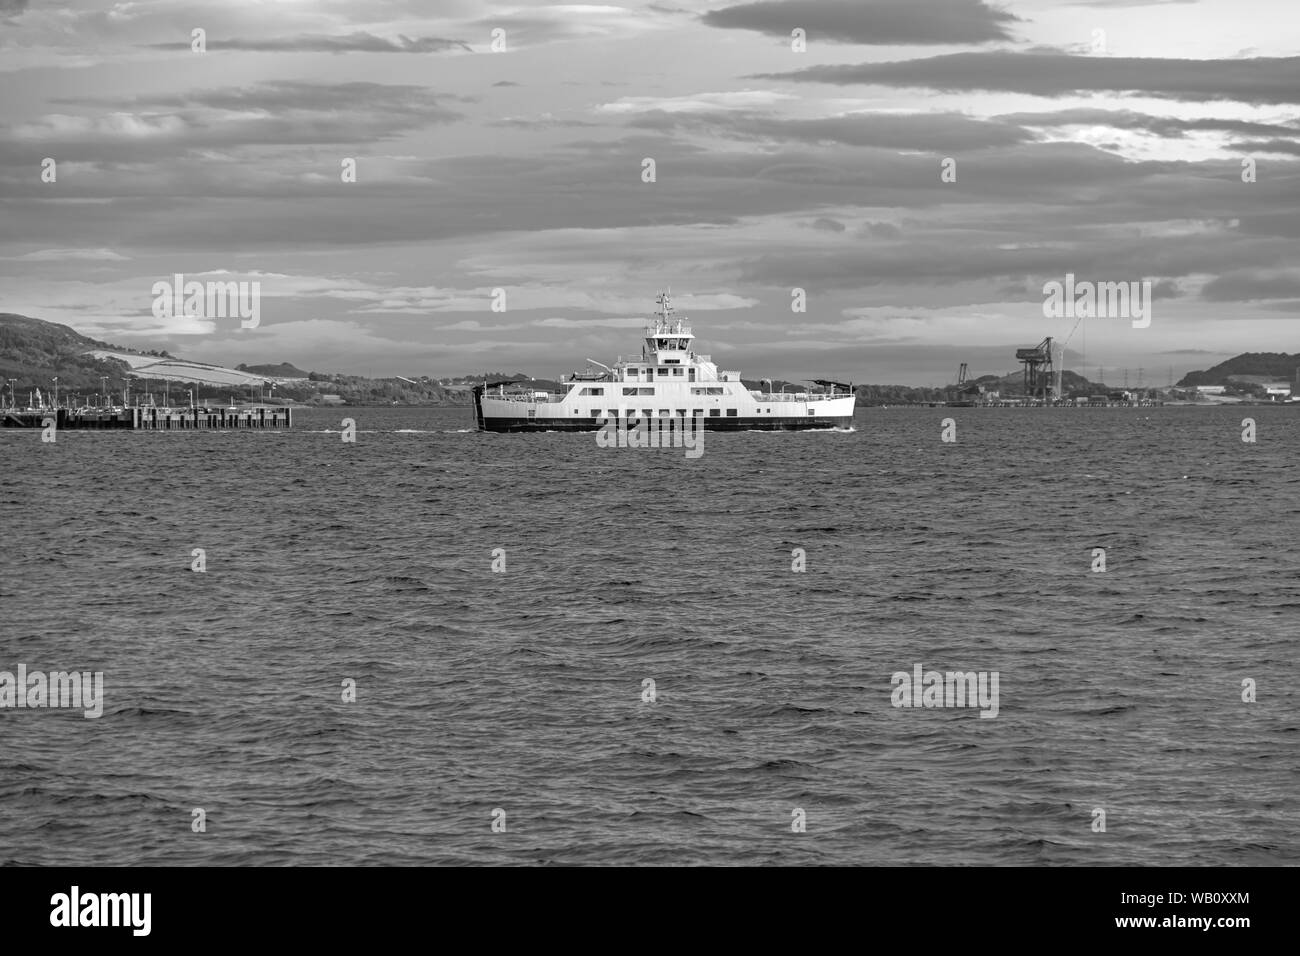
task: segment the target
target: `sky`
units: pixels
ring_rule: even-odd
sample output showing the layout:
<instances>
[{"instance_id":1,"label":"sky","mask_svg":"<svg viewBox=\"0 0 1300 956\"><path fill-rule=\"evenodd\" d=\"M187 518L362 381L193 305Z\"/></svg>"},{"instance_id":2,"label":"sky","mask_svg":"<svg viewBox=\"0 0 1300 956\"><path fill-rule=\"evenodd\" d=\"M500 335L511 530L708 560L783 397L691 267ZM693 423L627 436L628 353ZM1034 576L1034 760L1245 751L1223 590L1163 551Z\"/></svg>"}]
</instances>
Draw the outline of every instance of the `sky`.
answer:
<instances>
[{"instance_id":1,"label":"sky","mask_svg":"<svg viewBox=\"0 0 1300 956\"><path fill-rule=\"evenodd\" d=\"M663 288L718 366L756 377L931 385L955 381L961 361L976 375L1016 371L1014 351L1051 336L1066 347L1066 366L1093 379L1160 385L1244 351L1300 351L1300 19L1291 0L1011 0L774 0L759 3L641 0L599 5L487 0L0 0L0 310L64 323L91 337L219 364L286 362L321 372L447 376L499 370L546 377L639 352L643 325ZM180 273L188 280L258 282L261 316L255 328L224 317L154 315L154 284ZM1152 283L1149 326L1121 317L1045 316L1045 283L1075 280Z\"/></svg>"}]
</instances>

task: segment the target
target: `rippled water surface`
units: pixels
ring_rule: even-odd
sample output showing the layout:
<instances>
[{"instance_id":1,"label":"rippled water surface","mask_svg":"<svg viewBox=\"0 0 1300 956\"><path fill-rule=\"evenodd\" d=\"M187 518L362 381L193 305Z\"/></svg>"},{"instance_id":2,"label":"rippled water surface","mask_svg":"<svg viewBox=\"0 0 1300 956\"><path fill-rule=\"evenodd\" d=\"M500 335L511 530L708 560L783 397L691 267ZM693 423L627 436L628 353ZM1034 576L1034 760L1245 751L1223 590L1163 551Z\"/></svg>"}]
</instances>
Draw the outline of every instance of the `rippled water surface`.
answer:
<instances>
[{"instance_id":1,"label":"rippled water surface","mask_svg":"<svg viewBox=\"0 0 1300 956\"><path fill-rule=\"evenodd\" d=\"M0 864L810 863L833 864L1294 864L1300 861L1300 666L1300 409L859 409L853 432L708 434L700 459L676 449L598 449L593 436L476 434L470 409L301 411L291 432L65 433L42 445L39 431L0 430L0 669L103 671L104 716L49 709L0 710ZM998 671L1000 712L892 707L891 674L928 669ZM340 441L343 414L358 421L356 444ZM1258 442L1241 442L1243 416L1258 420ZM940 442L942 418L956 419L957 443ZM191 572L192 549L205 549L206 573ZM1106 549L1106 572L1092 572L1093 548ZM191 832L193 809L206 811L206 833ZM794 809L806 812L807 833L791 832ZM1094 808L1106 810L1106 832L1092 832ZM806 552L806 573L791 572L795 548ZM492 572L494 549L504 549L505 573ZM492 832L495 809L505 810L506 832ZM345 680L356 681L356 702L342 701ZM1259 700L1241 701L1249 677Z\"/></svg>"}]
</instances>

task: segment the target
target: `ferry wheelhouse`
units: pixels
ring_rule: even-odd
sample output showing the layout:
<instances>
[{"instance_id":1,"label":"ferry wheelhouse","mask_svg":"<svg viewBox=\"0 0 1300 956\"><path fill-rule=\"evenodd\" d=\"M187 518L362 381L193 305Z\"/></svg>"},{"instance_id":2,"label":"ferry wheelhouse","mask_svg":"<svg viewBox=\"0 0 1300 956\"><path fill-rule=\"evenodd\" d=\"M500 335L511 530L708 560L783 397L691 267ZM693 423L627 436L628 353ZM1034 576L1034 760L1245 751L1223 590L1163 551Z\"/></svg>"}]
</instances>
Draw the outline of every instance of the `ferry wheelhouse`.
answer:
<instances>
[{"instance_id":1,"label":"ferry wheelhouse","mask_svg":"<svg viewBox=\"0 0 1300 956\"><path fill-rule=\"evenodd\" d=\"M674 316L668 293L658 294L659 313L645 328L645 342L639 359L616 362L612 367L587 359L601 370L577 372L563 378L564 390L557 393L532 389L527 382L485 382L473 388L476 420L480 430L503 432L542 431L595 431L607 423L626 420L633 424L654 419L699 420L707 430L802 430L851 426L856 399L851 385L818 379L808 391L777 391L748 389L738 371L719 370L709 355L694 352L694 336L686 320Z\"/></svg>"}]
</instances>

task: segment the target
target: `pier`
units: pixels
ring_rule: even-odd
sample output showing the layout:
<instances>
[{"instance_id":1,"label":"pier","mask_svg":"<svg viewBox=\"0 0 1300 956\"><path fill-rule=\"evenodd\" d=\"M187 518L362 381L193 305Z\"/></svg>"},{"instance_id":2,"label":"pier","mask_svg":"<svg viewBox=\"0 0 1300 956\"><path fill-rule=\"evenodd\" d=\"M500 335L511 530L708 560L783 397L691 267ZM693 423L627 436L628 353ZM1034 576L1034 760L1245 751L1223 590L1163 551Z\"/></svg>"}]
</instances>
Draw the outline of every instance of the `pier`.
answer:
<instances>
[{"instance_id":1,"label":"pier","mask_svg":"<svg viewBox=\"0 0 1300 956\"><path fill-rule=\"evenodd\" d=\"M0 424L4 427L43 428L51 418L56 429L189 430L194 429L275 429L292 427L292 409L288 407L228 408L212 408L201 406L189 408L148 407L107 408L7 409L0 411Z\"/></svg>"}]
</instances>

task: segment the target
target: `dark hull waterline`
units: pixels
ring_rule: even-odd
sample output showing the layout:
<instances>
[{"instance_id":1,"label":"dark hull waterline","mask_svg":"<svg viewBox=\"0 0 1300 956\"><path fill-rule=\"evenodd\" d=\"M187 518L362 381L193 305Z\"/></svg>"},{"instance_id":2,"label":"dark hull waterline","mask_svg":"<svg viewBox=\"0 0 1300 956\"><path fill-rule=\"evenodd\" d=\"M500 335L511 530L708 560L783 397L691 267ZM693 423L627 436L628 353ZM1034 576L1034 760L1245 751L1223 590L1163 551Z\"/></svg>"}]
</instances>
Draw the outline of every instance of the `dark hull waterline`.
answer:
<instances>
[{"instance_id":1,"label":"dark hull waterline","mask_svg":"<svg viewBox=\"0 0 1300 956\"><path fill-rule=\"evenodd\" d=\"M702 418L703 429L707 431L793 431L852 427L852 416L794 418L773 416L760 418ZM598 432L604 427L604 422L587 419L568 421L560 419L544 420L523 418L479 417L479 430L507 433L532 432ZM628 423L629 430L637 425L638 419L630 419ZM670 434L666 423L662 428L662 435Z\"/></svg>"}]
</instances>

